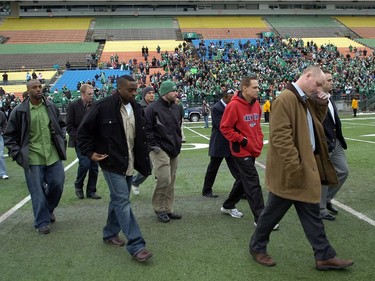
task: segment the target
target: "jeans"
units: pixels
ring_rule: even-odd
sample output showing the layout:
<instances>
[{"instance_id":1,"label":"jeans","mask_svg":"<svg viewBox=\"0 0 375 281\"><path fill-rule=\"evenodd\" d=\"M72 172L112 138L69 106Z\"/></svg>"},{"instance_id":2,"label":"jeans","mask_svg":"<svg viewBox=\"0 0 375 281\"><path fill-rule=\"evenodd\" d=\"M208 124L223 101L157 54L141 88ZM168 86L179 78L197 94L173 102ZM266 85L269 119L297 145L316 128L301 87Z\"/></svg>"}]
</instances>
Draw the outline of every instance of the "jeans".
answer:
<instances>
[{"instance_id":1,"label":"jeans","mask_svg":"<svg viewBox=\"0 0 375 281\"><path fill-rule=\"evenodd\" d=\"M143 176L142 174L138 172L133 178L132 181L131 185L136 186L134 187L139 187L139 185L140 185L148 178L147 176Z\"/></svg>"},{"instance_id":2,"label":"jeans","mask_svg":"<svg viewBox=\"0 0 375 281\"><path fill-rule=\"evenodd\" d=\"M6 166L5 167L4 150L4 142L3 137L0 133L0 177L7 175Z\"/></svg>"},{"instance_id":3,"label":"jeans","mask_svg":"<svg viewBox=\"0 0 375 281\"><path fill-rule=\"evenodd\" d=\"M91 159L86 156L82 155L80 150L79 150L78 146L75 146L76 153L79 160L79 164L75 184L75 189L78 190L82 190L84 185L84 181L88 172L89 172L89 176L86 189L86 194L89 195L95 193L96 193L96 187L98 175L98 164L96 161L92 161Z\"/></svg>"},{"instance_id":4,"label":"jeans","mask_svg":"<svg viewBox=\"0 0 375 281\"><path fill-rule=\"evenodd\" d=\"M149 176L145 176L138 172L137 173L135 176L133 176L131 184L132 186L139 187L139 185L141 185L148 177ZM150 160L151 170L152 168L152 163Z\"/></svg>"},{"instance_id":5,"label":"jeans","mask_svg":"<svg viewBox=\"0 0 375 281\"><path fill-rule=\"evenodd\" d=\"M26 181L31 197L32 204L34 215L34 223L35 229L49 225L50 221L50 215L58 205L62 195L65 176L64 169L61 159L53 164L48 166L42 165L30 165L29 169L24 169Z\"/></svg>"},{"instance_id":6,"label":"jeans","mask_svg":"<svg viewBox=\"0 0 375 281\"><path fill-rule=\"evenodd\" d=\"M129 198L132 176L127 176L110 172L103 169L103 174L108 185L110 193L110 200L108 210L108 214L106 226L103 229L103 240L108 240L118 235L121 229L128 241L126 247L129 253L133 255L141 249L145 247L145 241L142 236L141 232L135 217L132 211Z\"/></svg>"},{"instance_id":7,"label":"jeans","mask_svg":"<svg viewBox=\"0 0 375 281\"><path fill-rule=\"evenodd\" d=\"M209 127L208 120L208 115L207 115L203 116L203 117L205 124L204 128L208 128Z\"/></svg>"}]
</instances>

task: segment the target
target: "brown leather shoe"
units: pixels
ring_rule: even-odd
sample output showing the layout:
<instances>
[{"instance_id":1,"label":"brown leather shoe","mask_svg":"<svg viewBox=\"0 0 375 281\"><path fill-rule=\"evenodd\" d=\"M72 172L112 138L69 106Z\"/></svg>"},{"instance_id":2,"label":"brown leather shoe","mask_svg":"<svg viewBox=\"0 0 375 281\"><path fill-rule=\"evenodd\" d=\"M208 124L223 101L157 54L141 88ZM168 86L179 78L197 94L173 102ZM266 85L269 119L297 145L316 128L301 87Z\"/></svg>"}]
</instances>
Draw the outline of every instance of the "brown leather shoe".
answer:
<instances>
[{"instance_id":1,"label":"brown leather shoe","mask_svg":"<svg viewBox=\"0 0 375 281\"><path fill-rule=\"evenodd\" d=\"M121 247L125 245L125 241L124 241L117 236L116 236L112 238L107 240L104 240L104 242L110 245L117 247Z\"/></svg>"},{"instance_id":2,"label":"brown leather shoe","mask_svg":"<svg viewBox=\"0 0 375 281\"><path fill-rule=\"evenodd\" d=\"M151 252L144 248L143 248L140 250L135 254L133 256L134 259L139 262L144 262L148 260L148 259L152 257L153 254Z\"/></svg>"},{"instance_id":3,"label":"brown leather shoe","mask_svg":"<svg viewBox=\"0 0 375 281\"><path fill-rule=\"evenodd\" d=\"M270 267L276 265L276 263L272 258L272 257L267 254L269 253L256 253L251 249L250 248L250 253L256 262L262 265Z\"/></svg>"},{"instance_id":4,"label":"brown leather shoe","mask_svg":"<svg viewBox=\"0 0 375 281\"><path fill-rule=\"evenodd\" d=\"M48 234L50 233L50 229L48 225L46 226L42 226L44 227L37 228L37 232L40 234Z\"/></svg>"},{"instance_id":5,"label":"brown leather shoe","mask_svg":"<svg viewBox=\"0 0 375 281\"><path fill-rule=\"evenodd\" d=\"M320 270L339 269L343 269L347 267L351 266L355 263L351 260L343 260L335 257L327 260L316 261L316 269Z\"/></svg>"}]
</instances>

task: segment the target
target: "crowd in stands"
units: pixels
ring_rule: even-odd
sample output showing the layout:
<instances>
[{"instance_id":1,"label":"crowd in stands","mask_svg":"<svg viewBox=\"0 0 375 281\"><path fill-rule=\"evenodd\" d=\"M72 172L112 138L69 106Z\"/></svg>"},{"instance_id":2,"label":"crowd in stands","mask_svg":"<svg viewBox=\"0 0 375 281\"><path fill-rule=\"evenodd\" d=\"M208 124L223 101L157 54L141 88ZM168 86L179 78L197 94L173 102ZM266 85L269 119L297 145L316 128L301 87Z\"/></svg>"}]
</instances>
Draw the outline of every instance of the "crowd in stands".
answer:
<instances>
[{"instance_id":1,"label":"crowd in stands","mask_svg":"<svg viewBox=\"0 0 375 281\"><path fill-rule=\"evenodd\" d=\"M336 46L330 44L319 46L313 42L305 42L301 39L290 39L286 40L277 37L258 39L255 44L230 41L217 41L213 42L201 40L197 48L187 43L180 44L171 52L166 51L161 53L160 59L153 57L150 64L148 60L139 62L135 57L126 62L120 61L117 53L110 57L110 62L104 63L106 67L128 70L134 77L139 85L139 94L137 99L141 99L141 92L144 87L152 85L157 95L161 82L170 79L177 83L181 99L185 104L194 105L202 104L202 99L212 104L220 99L223 92L229 89L238 90L239 84L243 77L253 74L258 74L259 80L261 102L276 98L288 82L296 80L303 69L310 65L318 64L332 72L334 77L333 97L337 99L345 98L349 102L355 95L363 102L375 94L375 63L374 53L369 54L356 48L349 47L352 52L346 55L339 52ZM110 95L115 87L117 77L104 77L106 73L102 72L88 81L77 81L77 90L82 83L93 84L96 99ZM64 104L79 97L79 93L71 93L65 89L56 89L61 96L51 93L47 87L46 92L52 100ZM99 79L101 83L100 88L95 85ZM163 68L163 74L154 68ZM142 50L143 55L147 52Z\"/></svg>"},{"instance_id":2,"label":"crowd in stands","mask_svg":"<svg viewBox=\"0 0 375 281\"><path fill-rule=\"evenodd\" d=\"M335 99L347 98L349 102L353 96L357 96L364 100L375 94L375 73L374 54L368 54L357 48L352 48L352 54L342 55L333 44L318 46L313 41L304 43L302 39L283 40L280 38L266 38L257 40L256 44L231 42L226 41L210 42L201 41L198 47L194 48L186 43L177 47L173 52L162 52L160 60L155 58L156 63L151 65L150 70L148 62L139 62L135 59L131 59L126 63L122 62L115 67L130 70L140 85L141 89L149 84L153 86L157 94L160 83L168 78L178 83L181 98L183 102L201 104L203 98L211 103L217 101L221 96L223 90L229 89L238 90L239 83L243 77L252 74L258 74L262 101L268 98L273 99L281 92L289 81L295 81L303 69L310 65L319 64L333 73L335 83L333 95ZM157 73L151 70L154 66L163 68L165 74ZM114 56L114 62L118 61L118 56Z\"/></svg>"}]
</instances>

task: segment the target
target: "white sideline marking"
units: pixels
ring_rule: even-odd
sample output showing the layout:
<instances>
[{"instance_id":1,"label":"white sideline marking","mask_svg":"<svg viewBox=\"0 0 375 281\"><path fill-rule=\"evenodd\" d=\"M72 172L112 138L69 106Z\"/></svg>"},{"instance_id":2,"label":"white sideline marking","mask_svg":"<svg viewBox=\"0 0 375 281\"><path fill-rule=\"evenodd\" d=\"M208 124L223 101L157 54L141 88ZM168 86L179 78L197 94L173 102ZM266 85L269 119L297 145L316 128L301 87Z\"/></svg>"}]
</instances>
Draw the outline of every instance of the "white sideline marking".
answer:
<instances>
[{"instance_id":1,"label":"white sideline marking","mask_svg":"<svg viewBox=\"0 0 375 281\"><path fill-rule=\"evenodd\" d=\"M362 142L366 143L375 144L375 142L373 141L369 141L356 139L350 138L345 138L345 139L353 141Z\"/></svg>"},{"instance_id":2,"label":"white sideline marking","mask_svg":"<svg viewBox=\"0 0 375 281\"><path fill-rule=\"evenodd\" d=\"M4 221L14 213L28 202L31 198L31 196L29 195L26 197L9 210L0 217L0 224ZM67 166L64 169L65 172L78 162L78 158L77 158Z\"/></svg>"},{"instance_id":3,"label":"white sideline marking","mask_svg":"<svg viewBox=\"0 0 375 281\"><path fill-rule=\"evenodd\" d=\"M375 226L375 221L371 219L365 215L357 211L356 211L350 207L343 204L334 199L333 198L332 203L350 213L360 219L363 220L373 226Z\"/></svg>"}]
</instances>

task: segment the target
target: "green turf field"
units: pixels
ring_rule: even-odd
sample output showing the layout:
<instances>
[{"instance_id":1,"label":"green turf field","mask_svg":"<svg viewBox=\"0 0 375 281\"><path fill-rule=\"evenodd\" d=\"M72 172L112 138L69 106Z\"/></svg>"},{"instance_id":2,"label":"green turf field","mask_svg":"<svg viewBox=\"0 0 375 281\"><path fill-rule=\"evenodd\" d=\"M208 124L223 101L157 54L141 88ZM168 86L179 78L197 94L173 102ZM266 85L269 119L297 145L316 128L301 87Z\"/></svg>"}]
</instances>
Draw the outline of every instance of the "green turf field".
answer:
<instances>
[{"instance_id":1,"label":"green turf field","mask_svg":"<svg viewBox=\"0 0 375 281\"><path fill-rule=\"evenodd\" d=\"M198 144L208 144L211 129L204 129L202 123L185 123L186 143L180 157L176 187L175 211L183 215L182 220L164 224L157 221L151 206L151 195L153 183L151 177L142 185L140 195L132 197L132 206L149 248L155 255L147 264L136 263L124 249L110 247L102 242L101 230L105 222L109 197L107 187L100 173L97 193L104 197L100 200L77 199L74 194L74 181L78 164L67 167L75 158L74 150L68 149L69 159L65 161L66 171L65 190L60 204L55 213L57 220L52 226L52 232L48 235L38 235L33 227L33 217L30 201L0 223L0 280L80 280L158 280L221 281L232 280L273 281L298 280L317 281L321 280L360 281L374 280L375 272L372 259L375 248L375 204L374 181L375 151L375 115L360 115L356 118L343 114L342 122L348 145L347 156L350 169L350 176L336 198L339 205L339 212L335 222L325 222L326 232L339 257L354 259L355 265L347 270L324 272L315 270L312 250L304 235L295 212L292 208L280 223L280 230L272 233L268 250L278 264L272 268L266 268L254 262L248 252L249 239L254 230L252 214L247 203L242 200L236 207L246 215L240 220L220 213L220 207L230 190L233 180L225 163L221 167L214 188L219 197L215 199L201 197L201 191L205 171L208 163L207 148L193 149ZM0 180L0 215L5 213L28 195L22 169L6 158L9 180ZM263 153L259 159L258 169L262 183L264 180L264 168L267 145L265 145ZM268 125L262 125L266 141L268 137Z\"/></svg>"}]
</instances>

